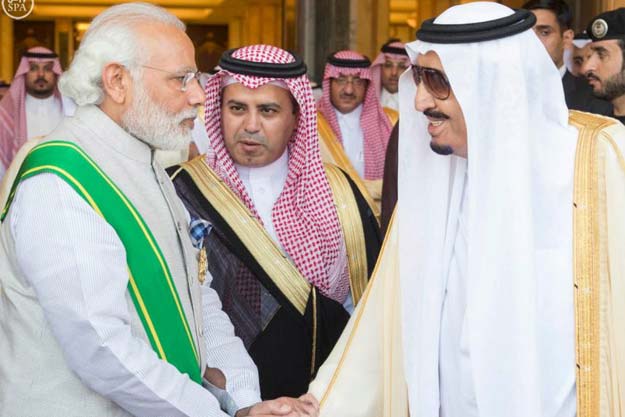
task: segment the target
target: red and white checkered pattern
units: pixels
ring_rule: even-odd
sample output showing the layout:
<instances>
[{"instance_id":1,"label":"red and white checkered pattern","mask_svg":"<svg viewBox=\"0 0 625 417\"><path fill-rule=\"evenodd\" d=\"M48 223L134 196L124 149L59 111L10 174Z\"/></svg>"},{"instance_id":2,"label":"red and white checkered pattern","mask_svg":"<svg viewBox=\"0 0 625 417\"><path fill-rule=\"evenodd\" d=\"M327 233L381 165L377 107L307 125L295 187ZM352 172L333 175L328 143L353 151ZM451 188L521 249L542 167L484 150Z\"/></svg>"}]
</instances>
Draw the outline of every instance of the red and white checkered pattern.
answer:
<instances>
[{"instance_id":1,"label":"red and white checkered pattern","mask_svg":"<svg viewBox=\"0 0 625 417\"><path fill-rule=\"evenodd\" d=\"M221 102L220 91L223 77L231 76L245 87L255 89L277 79L284 82L299 105L300 116L297 128L288 145L289 158L287 179L283 190L273 208L272 219L280 243L303 276L325 295L342 303L349 292L349 279L345 245L334 201L321 159L317 131L315 104L310 83L305 74L295 78L273 78L243 75L221 69L206 85L206 128L214 154L207 156L207 162L249 208L258 220L262 222L238 174L233 161L225 146L221 126ZM290 63L296 61L291 54L277 47L266 45L254 45L238 49L232 56L240 60L269 63Z\"/></svg>"},{"instance_id":2,"label":"red and white checkered pattern","mask_svg":"<svg viewBox=\"0 0 625 417\"><path fill-rule=\"evenodd\" d=\"M376 91L375 87L371 85L372 75L369 68L353 68L339 67L326 63L323 80L323 94L319 103L319 110L328 121L336 137L342 144L342 137L335 111L330 98L330 78L337 78L341 75L347 76L352 75L357 75L361 78L369 80L370 84L367 88L363 105L363 109L360 122L364 137L364 145L365 179L379 179L383 177L385 154L392 125L381 107L379 100L379 95ZM342 59L362 60L365 56L353 51L340 51L335 53L334 57Z\"/></svg>"}]
</instances>

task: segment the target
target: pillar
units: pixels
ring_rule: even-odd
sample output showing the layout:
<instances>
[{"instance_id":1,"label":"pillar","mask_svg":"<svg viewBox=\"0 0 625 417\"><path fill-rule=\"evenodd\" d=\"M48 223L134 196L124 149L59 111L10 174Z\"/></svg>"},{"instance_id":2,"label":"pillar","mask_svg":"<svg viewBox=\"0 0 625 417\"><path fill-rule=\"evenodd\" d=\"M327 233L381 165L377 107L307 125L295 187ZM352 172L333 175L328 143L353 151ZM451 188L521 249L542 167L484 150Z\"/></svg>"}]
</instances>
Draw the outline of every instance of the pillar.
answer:
<instances>
[{"instance_id":1,"label":"pillar","mask_svg":"<svg viewBox=\"0 0 625 417\"><path fill-rule=\"evenodd\" d=\"M14 50L13 46L14 44L13 27L13 20L3 13L0 13L0 45L3 47L0 47L0 78L10 83L14 74L13 64L14 66L13 57Z\"/></svg>"}]
</instances>

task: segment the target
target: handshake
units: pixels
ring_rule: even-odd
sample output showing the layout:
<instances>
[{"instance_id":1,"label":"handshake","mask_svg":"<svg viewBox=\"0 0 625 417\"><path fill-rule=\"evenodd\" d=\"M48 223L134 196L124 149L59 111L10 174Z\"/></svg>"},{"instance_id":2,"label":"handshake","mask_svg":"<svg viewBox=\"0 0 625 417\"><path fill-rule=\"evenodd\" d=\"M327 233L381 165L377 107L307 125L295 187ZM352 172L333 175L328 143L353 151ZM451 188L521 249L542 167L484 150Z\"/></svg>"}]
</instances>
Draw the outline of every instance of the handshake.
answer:
<instances>
[{"instance_id":1,"label":"handshake","mask_svg":"<svg viewBox=\"0 0 625 417\"><path fill-rule=\"evenodd\" d=\"M248 416L267 417L273 416L290 417L317 417L319 414L319 404L315 397L311 394L305 394L298 398L282 397L273 400L269 400L258 403L253 406L242 409L237 412L235 417L244 417Z\"/></svg>"}]
</instances>

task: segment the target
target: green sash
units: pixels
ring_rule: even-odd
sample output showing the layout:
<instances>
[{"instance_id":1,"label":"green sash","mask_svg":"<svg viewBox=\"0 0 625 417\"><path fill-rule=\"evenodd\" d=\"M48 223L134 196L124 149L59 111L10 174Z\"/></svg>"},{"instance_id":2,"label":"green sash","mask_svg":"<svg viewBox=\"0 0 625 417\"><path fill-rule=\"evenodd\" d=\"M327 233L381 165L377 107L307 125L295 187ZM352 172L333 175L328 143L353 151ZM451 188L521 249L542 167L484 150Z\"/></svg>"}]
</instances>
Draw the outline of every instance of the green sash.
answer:
<instances>
[{"instance_id":1,"label":"green sash","mask_svg":"<svg viewBox=\"0 0 625 417\"><path fill-rule=\"evenodd\" d=\"M160 358L175 366L180 372L188 374L191 379L200 384L201 377L198 353L191 332L169 269L161 251L150 230L133 205L123 193L89 156L73 143L61 141L54 141L41 144L32 149L21 166L12 188L6 205L0 216L0 221L4 220L14 196L17 186L22 180L41 173L52 173L64 180L101 216L112 226L126 249L129 278L128 287L136 309L153 348Z\"/></svg>"}]
</instances>

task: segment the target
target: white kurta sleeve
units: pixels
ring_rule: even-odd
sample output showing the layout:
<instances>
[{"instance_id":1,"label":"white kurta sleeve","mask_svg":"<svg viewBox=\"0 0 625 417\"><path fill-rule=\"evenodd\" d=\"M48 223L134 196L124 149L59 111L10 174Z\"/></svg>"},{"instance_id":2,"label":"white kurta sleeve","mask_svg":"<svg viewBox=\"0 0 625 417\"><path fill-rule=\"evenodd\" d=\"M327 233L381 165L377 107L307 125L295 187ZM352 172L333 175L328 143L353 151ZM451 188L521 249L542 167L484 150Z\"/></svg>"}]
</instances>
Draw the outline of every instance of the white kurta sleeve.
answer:
<instances>
[{"instance_id":1,"label":"white kurta sleeve","mask_svg":"<svg viewBox=\"0 0 625 417\"><path fill-rule=\"evenodd\" d=\"M242 342L234 333L234 328L228 316L224 313L217 293L210 286L211 277L207 270L207 279L202 286L204 336L207 349L207 366L220 369L226 378L226 390L221 390L209 385L210 390L218 397L223 407L232 415L239 409L247 407L261 401L258 372L256 367L246 350Z\"/></svg>"},{"instance_id":2,"label":"white kurta sleeve","mask_svg":"<svg viewBox=\"0 0 625 417\"><path fill-rule=\"evenodd\" d=\"M52 174L42 174L23 181L18 189L7 219L15 242L16 260L26 279L33 287L51 329L64 354L68 366L90 388L136 416L191 416L224 417L217 400L212 394L180 372L173 366L159 359L149 344L131 333L130 314L126 297L128 278L125 249L114 230L64 181Z\"/></svg>"}]
</instances>

